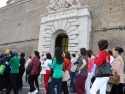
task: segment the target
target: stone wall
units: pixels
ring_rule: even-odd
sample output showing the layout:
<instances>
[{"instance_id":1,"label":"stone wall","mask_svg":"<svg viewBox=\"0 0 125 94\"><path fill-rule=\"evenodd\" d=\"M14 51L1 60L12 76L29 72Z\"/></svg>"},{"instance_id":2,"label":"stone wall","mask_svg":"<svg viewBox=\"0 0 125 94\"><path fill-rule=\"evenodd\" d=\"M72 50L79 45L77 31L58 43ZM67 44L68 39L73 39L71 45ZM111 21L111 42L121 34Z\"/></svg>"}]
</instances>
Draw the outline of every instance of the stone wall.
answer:
<instances>
[{"instance_id":1,"label":"stone wall","mask_svg":"<svg viewBox=\"0 0 125 94\"><path fill-rule=\"evenodd\" d=\"M91 37L89 38L91 38L90 45L90 50L91 48L96 55L97 55L98 51L99 53L98 46L98 41L101 39L107 39L109 43L109 48L107 49L112 50L113 48L114 47L118 46L123 47L124 51L125 49L125 30L123 29L111 29L113 30L101 31L94 31L91 33ZM123 55L125 61L125 52Z\"/></svg>"},{"instance_id":2,"label":"stone wall","mask_svg":"<svg viewBox=\"0 0 125 94\"><path fill-rule=\"evenodd\" d=\"M0 53L3 51L7 48L13 48L12 44L13 45L18 45L17 49L24 51L23 46L25 46L26 46L27 40L31 40L29 43L32 43L33 42L35 44L33 45L28 45L27 43L27 47L25 48L30 48L31 46L35 49L27 49L28 55L29 53L29 51L37 49L38 40L37 42L37 40L34 42L33 39L38 39L39 38L40 24L40 22L39 24L41 18L40 15L43 15L47 13L47 9L45 8L49 5L49 1L51 0L20 0L20 2L17 2L9 5L0 9ZM92 30L90 39L90 48L96 53L98 52L97 47L97 41L103 38L105 38L109 40L110 44L110 49L115 46L120 46L125 47L124 40L125 42L125 34L124 36L125 31L120 29L121 27L125 27L125 0L78 0L81 2L82 6L87 5L89 5L91 10L92 26ZM19 41L23 41L24 45ZM6 45L6 43L9 43L9 45ZM114 28L116 29L111 29ZM107 32L102 32L105 31Z\"/></svg>"},{"instance_id":3,"label":"stone wall","mask_svg":"<svg viewBox=\"0 0 125 94\"><path fill-rule=\"evenodd\" d=\"M33 39L35 40L30 40L17 42L9 43L4 45L0 45L0 52L4 52L6 48L7 50L8 48L11 49L17 49L21 54L21 52L25 52L26 53L26 57L30 57L28 56L32 55L33 51L36 51L38 47L38 39Z\"/></svg>"},{"instance_id":4,"label":"stone wall","mask_svg":"<svg viewBox=\"0 0 125 94\"><path fill-rule=\"evenodd\" d=\"M46 6L50 3L49 2L48 0L22 0L19 2L17 2L9 5L0 9L0 43L0 53L4 51L5 51L6 48L10 48L11 49L16 48L16 49L24 52L25 50L27 53L28 54L32 54L29 52L33 52L33 50L37 50L38 48L38 41L40 29L40 23L41 19L40 15L46 14L47 12ZM17 48L16 46L14 47L13 45L17 45ZM31 42L27 42L27 40L29 41ZM36 40L35 42L32 40ZM34 43L33 45L31 44ZM29 44L26 44L27 43Z\"/></svg>"}]
</instances>

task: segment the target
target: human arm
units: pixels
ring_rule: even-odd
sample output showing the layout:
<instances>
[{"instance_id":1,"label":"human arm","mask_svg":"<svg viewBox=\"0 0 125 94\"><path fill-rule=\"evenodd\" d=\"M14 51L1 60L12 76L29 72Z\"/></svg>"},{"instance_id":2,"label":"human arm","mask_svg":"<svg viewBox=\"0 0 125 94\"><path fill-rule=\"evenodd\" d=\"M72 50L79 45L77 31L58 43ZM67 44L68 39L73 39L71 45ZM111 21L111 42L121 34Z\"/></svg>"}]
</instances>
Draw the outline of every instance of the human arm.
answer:
<instances>
[{"instance_id":1,"label":"human arm","mask_svg":"<svg viewBox=\"0 0 125 94\"><path fill-rule=\"evenodd\" d=\"M113 64L112 69L113 73L115 73L119 71L121 62L120 60L115 60Z\"/></svg>"},{"instance_id":2,"label":"human arm","mask_svg":"<svg viewBox=\"0 0 125 94\"><path fill-rule=\"evenodd\" d=\"M7 65L10 66L12 63L13 60L12 57Z\"/></svg>"},{"instance_id":3,"label":"human arm","mask_svg":"<svg viewBox=\"0 0 125 94\"><path fill-rule=\"evenodd\" d=\"M100 51L99 56L98 57L94 59L94 61L98 67L99 66L103 64L101 63L103 63L105 59L105 55L104 51Z\"/></svg>"},{"instance_id":4,"label":"human arm","mask_svg":"<svg viewBox=\"0 0 125 94\"><path fill-rule=\"evenodd\" d=\"M56 63L56 58L54 58L53 61L51 68L54 69L55 69Z\"/></svg>"},{"instance_id":5,"label":"human arm","mask_svg":"<svg viewBox=\"0 0 125 94\"><path fill-rule=\"evenodd\" d=\"M86 60L84 58L82 61L82 64L80 68L79 67L79 72L77 73L80 73L82 69L86 66Z\"/></svg>"},{"instance_id":6,"label":"human arm","mask_svg":"<svg viewBox=\"0 0 125 94\"><path fill-rule=\"evenodd\" d=\"M48 63L47 60L46 60L43 65L43 67L47 68Z\"/></svg>"},{"instance_id":7,"label":"human arm","mask_svg":"<svg viewBox=\"0 0 125 94\"><path fill-rule=\"evenodd\" d=\"M35 63L35 59L33 58L32 57L31 61L27 62L29 63L28 66L32 65L33 63L34 61Z\"/></svg>"},{"instance_id":8,"label":"human arm","mask_svg":"<svg viewBox=\"0 0 125 94\"><path fill-rule=\"evenodd\" d=\"M69 63L68 68L67 67L69 74L71 71L71 67L72 63L69 59Z\"/></svg>"}]
</instances>

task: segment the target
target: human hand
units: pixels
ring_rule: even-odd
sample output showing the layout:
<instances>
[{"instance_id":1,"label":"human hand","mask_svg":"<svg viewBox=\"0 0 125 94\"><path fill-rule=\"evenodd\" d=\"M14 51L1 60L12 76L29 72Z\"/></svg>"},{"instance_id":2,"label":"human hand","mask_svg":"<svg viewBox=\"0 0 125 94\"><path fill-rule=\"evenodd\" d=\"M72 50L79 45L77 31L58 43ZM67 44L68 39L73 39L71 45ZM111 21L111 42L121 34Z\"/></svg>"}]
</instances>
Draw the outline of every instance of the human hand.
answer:
<instances>
[{"instance_id":1,"label":"human hand","mask_svg":"<svg viewBox=\"0 0 125 94\"><path fill-rule=\"evenodd\" d=\"M78 74L80 74L81 70L80 71L79 69Z\"/></svg>"}]
</instances>

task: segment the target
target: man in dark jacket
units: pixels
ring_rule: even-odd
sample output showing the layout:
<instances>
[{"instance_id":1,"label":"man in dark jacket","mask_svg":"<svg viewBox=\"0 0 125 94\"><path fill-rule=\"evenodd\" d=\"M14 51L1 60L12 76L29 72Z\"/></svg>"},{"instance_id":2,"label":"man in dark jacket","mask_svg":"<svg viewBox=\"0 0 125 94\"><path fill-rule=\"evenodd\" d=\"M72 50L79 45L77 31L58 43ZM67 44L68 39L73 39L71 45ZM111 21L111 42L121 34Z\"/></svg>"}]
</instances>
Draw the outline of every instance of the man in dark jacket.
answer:
<instances>
[{"instance_id":1,"label":"man in dark jacket","mask_svg":"<svg viewBox=\"0 0 125 94\"><path fill-rule=\"evenodd\" d=\"M25 57L25 53L21 53L20 56L20 61L19 72L18 85L18 90L22 90L23 85L23 81L22 78L25 71L25 63L26 61L24 57Z\"/></svg>"}]
</instances>

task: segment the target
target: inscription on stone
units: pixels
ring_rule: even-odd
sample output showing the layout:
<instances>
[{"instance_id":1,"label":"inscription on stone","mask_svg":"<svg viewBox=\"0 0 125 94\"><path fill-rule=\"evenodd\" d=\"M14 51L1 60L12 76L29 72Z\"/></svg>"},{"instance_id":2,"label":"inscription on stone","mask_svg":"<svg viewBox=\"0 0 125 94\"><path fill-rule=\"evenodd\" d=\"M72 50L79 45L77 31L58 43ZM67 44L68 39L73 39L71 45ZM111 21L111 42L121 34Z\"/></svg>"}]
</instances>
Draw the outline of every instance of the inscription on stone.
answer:
<instances>
[{"instance_id":1,"label":"inscription on stone","mask_svg":"<svg viewBox=\"0 0 125 94\"><path fill-rule=\"evenodd\" d=\"M75 9L76 10L72 10L60 12L52 14L49 14L48 17L48 21L51 20L59 19L62 18L76 16L77 14L77 10Z\"/></svg>"}]
</instances>

